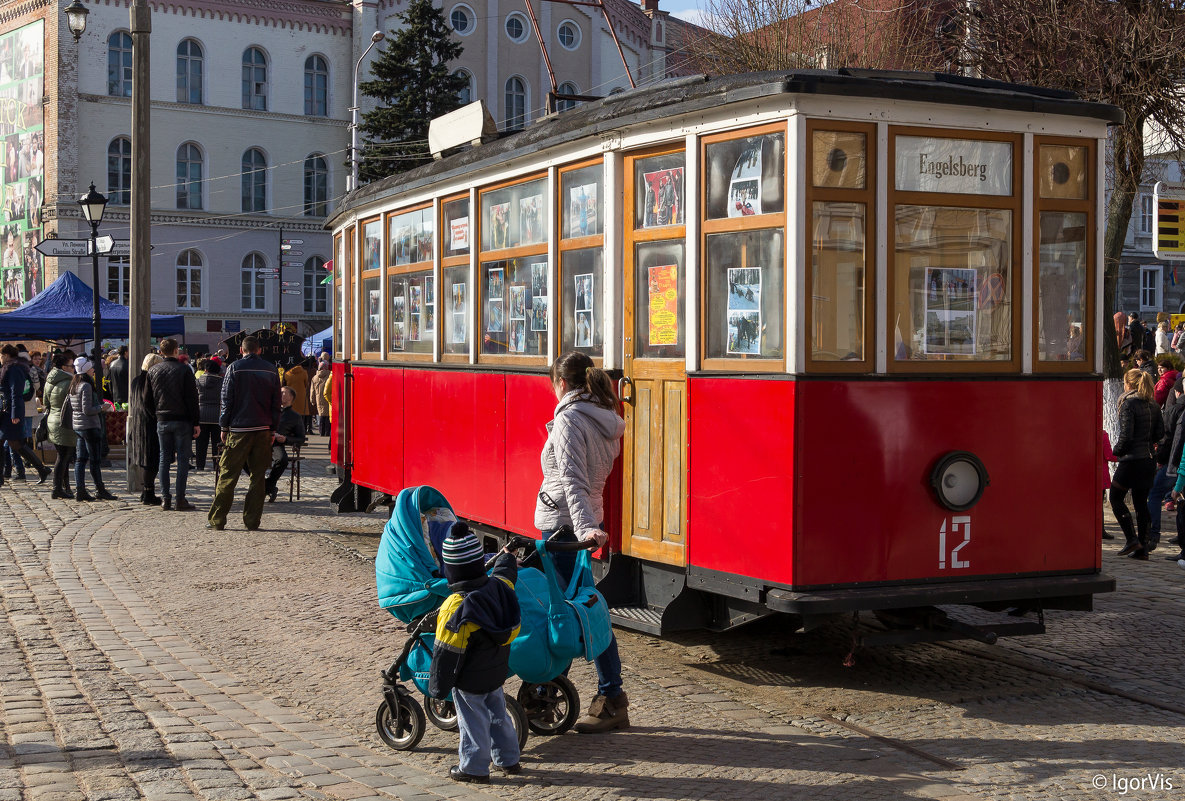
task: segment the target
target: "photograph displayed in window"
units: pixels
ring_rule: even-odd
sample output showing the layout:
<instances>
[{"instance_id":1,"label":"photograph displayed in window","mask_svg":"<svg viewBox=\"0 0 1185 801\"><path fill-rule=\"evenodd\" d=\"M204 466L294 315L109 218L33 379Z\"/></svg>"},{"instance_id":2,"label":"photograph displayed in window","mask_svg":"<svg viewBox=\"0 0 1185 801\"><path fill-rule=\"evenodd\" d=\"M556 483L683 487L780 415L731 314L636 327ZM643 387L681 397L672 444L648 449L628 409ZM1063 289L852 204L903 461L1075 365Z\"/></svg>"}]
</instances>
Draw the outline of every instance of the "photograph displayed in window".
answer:
<instances>
[{"instance_id":1,"label":"photograph displayed in window","mask_svg":"<svg viewBox=\"0 0 1185 801\"><path fill-rule=\"evenodd\" d=\"M381 322L382 304L380 278L366 278L362 282L362 308L363 352L376 352L380 349L381 335Z\"/></svg>"},{"instance_id":2,"label":"photograph displayed in window","mask_svg":"<svg viewBox=\"0 0 1185 801\"><path fill-rule=\"evenodd\" d=\"M895 230L894 308L890 310L894 359L901 361L1010 361L1012 357L1012 212L1007 210L901 205L896 207Z\"/></svg>"},{"instance_id":3,"label":"photograph displayed in window","mask_svg":"<svg viewBox=\"0 0 1185 801\"><path fill-rule=\"evenodd\" d=\"M529 257L483 263L480 272L483 298L482 321L482 353L538 356L546 354L549 307L548 265L546 257Z\"/></svg>"},{"instance_id":4,"label":"photograph displayed in window","mask_svg":"<svg viewBox=\"0 0 1185 801\"><path fill-rule=\"evenodd\" d=\"M442 203L442 231L444 252L442 256L446 258L455 256L468 255L470 247L470 234L471 230L468 198Z\"/></svg>"},{"instance_id":5,"label":"photograph displayed in window","mask_svg":"<svg viewBox=\"0 0 1185 801\"><path fill-rule=\"evenodd\" d=\"M431 354L436 330L435 319L435 282L431 270L388 276L390 303L390 348L391 352L424 353Z\"/></svg>"},{"instance_id":6,"label":"photograph displayed in window","mask_svg":"<svg viewBox=\"0 0 1185 801\"><path fill-rule=\"evenodd\" d=\"M1087 217L1086 213L1042 212L1039 218L1038 320L1037 347L1038 358L1042 361L1084 361L1086 357L1084 335L1087 310Z\"/></svg>"},{"instance_id":7,"label":"photograph displayed in window","mask_svg":"<svg viewBox=\"0 0 1185 801\"><path fill-rule=\"evenodd\" d=\"M566 239L597 235L602 233L602 223L603 181L604 167L600 164L563 173L561 214L562 214L562 237Z\"/></svg>"},{"instance_id":8,"label":"photograph displayed in window","mask_svg":"<svg viewBox=\"0 0 1185 801\"><path fill-rule=\"evenodd\" d=\"M865 249L866 207L862 202L813 202L811 268L812 279L811 304L811 358L820 361L863 361L865 354L864 318L866 277L865 271L866 257Z\"/></svg>"},{"instance_id":9,"label":"photograph displayed in window","mask_svg":"<svg viewBox=\"0 0 1185 801\"><path fill-rule=\"evenodd\" d=\"M708 235L706 239L706 358L760 358L779 359L783 358L784 258L784 235L782 229L765 229L756 231Z\"/></svg>"},{"instance_id":10,"label":"photograph displayed in window","mask_svg":"<svg viewBox=\"0 0 1185 801\"><path fill-rule=\"evenodd\" d=\"M563 352L578 350L594 358L600 358L603 354L603 276L602 249L598 247L561 252L561 348Z\"/></svg>"},{"instance_id":11,"label":"photograph displayed in window","mask_svg":"<svg viewBox=\"0 0 1185 801\"><path fill-rule=\"evenodd\" d=\"M549 204L546 179L542 179L482 193L482 250L486 251L541 244L547 242L547 223Z\"/></svg>"},{"instance_id":12,"label":"photograph displayed in window","mask_svg":"<svg viewBox=\"0 0 1185 801\"><path fill-rule=\"evenodd\" d=\"M1089 159L1087 148L1063 145L1040 145L1038 149L1039 187L1039 198L1051 199L1086 200L1088 191Z\"/></svg>"},{"instance_id":13,"label":"photograph displayed in window","mask_svg":"<svg viewBox=\"0 0 1185 801\"><path fill-rule=\"evenodd\" d=\"M685 154L681 152L635 160L635 229L642 229L684 224L685 204L684 168Z\"/></svg>"},{"instance_id":14,"label":"photograph displayed in window","mask_svg":"<svg viewBox=\"0 0 1185 801\"><path fill-rule=\"evenodd\" d=\"M706 219L717 219L784 212L784 184L785 136L779 133L718 142L706 145L706 180L707 186Z\"/></svg>"},{"instance_id":15,"label":"photograph displayed in window","mask_svg":"<svg viewBox=\"0 0 1185 801\"><path fill-rule=\"evenodd\" d=\"M634 358L684 358L686 344L684 246L681 241L650 242L635 245L634 334L635 339Z\"/></svg>"},{"instance_id":16,"label":"photograph displayed in window","mask_svg":"<svg viewBox=\"0 0 1185 801\"><path fill-rule=\"evenodd\" d=\"M469 325L471 304L473 295L468 284L469 276L469 266L443 268L443 318L441 324L443 328L443 352L455 354L467 354L469 350Z\"/></svg>"},{"instance_id":17,"label":"photograph displayed in window","mask_svg":"<svg viewBox=\"0 0 1185 801\"><path fill-rule=\"evenodd\" d=\"M866 135L860 132L815 130L812 137L812 186L821 188L862 189L866 187L866 166L867 156Z\"/></svg>"},{"instance_id":18,"label":"photograph displayed in window","mask_svg":"<svg viewBox=\"0 0 1185 801\"><path fill-rule=\"evenodd\" d=\"M433 258L433 210L429 207L389 217L389 245L388 266L399 266L428 261Z\"/></svg>"},{"instance_id":19,"label":"photograph displayed in window","mask_svg":"<svg viewBox=\"0 0 1185 801\"><path fill-rule=\"evenodd\" d=\"M362 260L361 269L364 271L381 268L382 264L381 221L377 219L363 224L362 235Z\"/></svg>"}]
</instances>

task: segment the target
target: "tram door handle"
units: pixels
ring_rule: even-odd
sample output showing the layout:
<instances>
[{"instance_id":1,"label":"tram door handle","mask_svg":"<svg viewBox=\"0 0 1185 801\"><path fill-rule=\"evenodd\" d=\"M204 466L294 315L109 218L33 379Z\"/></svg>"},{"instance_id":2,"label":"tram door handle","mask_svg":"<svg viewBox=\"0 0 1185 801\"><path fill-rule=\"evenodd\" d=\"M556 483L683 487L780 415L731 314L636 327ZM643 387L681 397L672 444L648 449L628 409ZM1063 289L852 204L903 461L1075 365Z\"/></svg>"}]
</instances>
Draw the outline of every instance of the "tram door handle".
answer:
<instances>
[{"instance_id":1,"label":"tram door handle","mask_svg":"<svg viewBox=\"0 0 1185 801\"><path fill-rule=\"evenodd\" d=\"M618 380L617 390L620 401L624 404L634 405L633 386L632 380L628 376L624 376ZM628 396L625 391L628 385L630 391Z\"/></svg>"}]
</instances>

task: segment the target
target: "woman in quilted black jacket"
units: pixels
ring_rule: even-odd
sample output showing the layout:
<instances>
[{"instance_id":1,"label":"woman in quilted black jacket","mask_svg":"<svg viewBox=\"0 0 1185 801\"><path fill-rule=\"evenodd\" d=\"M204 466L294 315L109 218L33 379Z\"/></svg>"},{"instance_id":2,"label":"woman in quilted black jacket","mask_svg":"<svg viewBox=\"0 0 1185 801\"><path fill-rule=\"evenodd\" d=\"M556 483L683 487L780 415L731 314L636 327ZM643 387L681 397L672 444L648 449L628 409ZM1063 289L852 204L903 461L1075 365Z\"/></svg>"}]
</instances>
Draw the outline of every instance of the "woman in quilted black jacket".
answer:
<instances>
[{"instance_id":1,"label":"woman in quilted black jacket","mask_svg":"<svg viewBox=\"0 0 1185 801\"><path fill-rule=\"evenodd\" d=\"M1127 371L1124 378L1125 390L1118 402L1118 432L1112 449L1119 462L1110 489L1111 508L1126 537L1126 546L1118 553L1147 561L1148 556L1150 517L1147 500L1156 471L1153 449L1164 433L1163 420L1154 398L1154 386L1147 373L1137 368ZM1136 509L1135 528L1125 500L1129 489Z\"/></svg>"}]
</instances>

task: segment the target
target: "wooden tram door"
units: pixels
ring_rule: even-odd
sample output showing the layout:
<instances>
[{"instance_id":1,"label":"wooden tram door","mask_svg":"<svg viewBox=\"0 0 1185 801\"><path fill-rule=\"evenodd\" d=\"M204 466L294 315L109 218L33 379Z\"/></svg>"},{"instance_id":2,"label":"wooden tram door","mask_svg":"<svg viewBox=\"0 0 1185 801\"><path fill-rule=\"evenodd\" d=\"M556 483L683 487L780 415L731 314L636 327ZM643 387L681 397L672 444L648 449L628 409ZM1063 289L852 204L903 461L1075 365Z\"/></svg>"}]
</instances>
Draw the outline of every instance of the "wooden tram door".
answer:
<instances>
[{"instance_id":1,"label":"wooden tram door","mask_svg":"<svg viewBox=\"0 0 1185 801\"><path fill-rule=\"evenodd\" d=\"M686 322L684 318L685 284L684 151L667 148L628 156L625 161L625 248L623 287L624 303L623 394L626 428L623 446L624 485L622 551L635 557L678 566L686 565L685 507L686 485Z\"/></svg>"}]
</instances>

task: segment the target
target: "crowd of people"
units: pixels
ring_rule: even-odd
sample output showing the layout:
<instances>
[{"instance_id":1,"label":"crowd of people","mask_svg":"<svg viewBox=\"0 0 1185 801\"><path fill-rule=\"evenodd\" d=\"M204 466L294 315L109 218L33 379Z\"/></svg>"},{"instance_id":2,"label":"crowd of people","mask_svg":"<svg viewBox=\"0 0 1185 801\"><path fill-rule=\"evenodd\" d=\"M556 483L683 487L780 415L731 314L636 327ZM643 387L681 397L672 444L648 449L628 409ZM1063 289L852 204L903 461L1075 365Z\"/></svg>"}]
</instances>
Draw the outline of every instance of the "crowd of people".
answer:
<instances>
[{"instance_id":1,"label":"crowd of people","mask_svg":"<svg viewBox=\"0 0 1185 801\"><path fill-rule=\"evenodd\" d=\"M1152 330L1134 313L1117 312L1114 321L1123 370L1124 390L1118 402L1118 422L1114 441L1106 440L1107 459L1117 463L1109 487L1109 505L1127 541L1118 555L1144 560L1159 546L1164 511L1176 512L1176 535L1168 541L1179 551L1165 557L1185 568L1185 458L1185 381L1182 376L1185 365L1185 322L1172 331L1168 315L1162 315ZM1125 501L1130 492L1135 516Z\"/></svg>"},{"instance_id":2,"label":"crowd of people","mask_svg":"<svg viewBox=\"0 0 1185 801\"><path fill-rule=\"evenodd\" d=\"M96 365L90 356L65 349L45 353L29 350L22 344L6 344L0 350L0 487L7 480L26 481L26 467L36 470L38 484L53 478L52 498L85 501L118 499L104 484L102 471L108 456L109 414L131 407L126 440L129 464L139 468L144 488L139 501L169 510L188 511L195 508L186 497L189 472L217 465L230 429L225 423L224 379L231 363L225 347L205 358L191 359L174 339L165 339L141 361L142 372L131 382L126 346L111 350ZM265 466L258 468L263 495L273 502L278 494L278 481L289 464L289 448L302 444L315 425L322 436L329 433L331 357L325 352L319 360L292 360L280 366L265 362L276 381L276 419L268 423L275 436ZM52 470L38 457L34 446L49 444L56 453ZM259 342L248 336L257 354Z\"/></svg>"}]
</instances>

